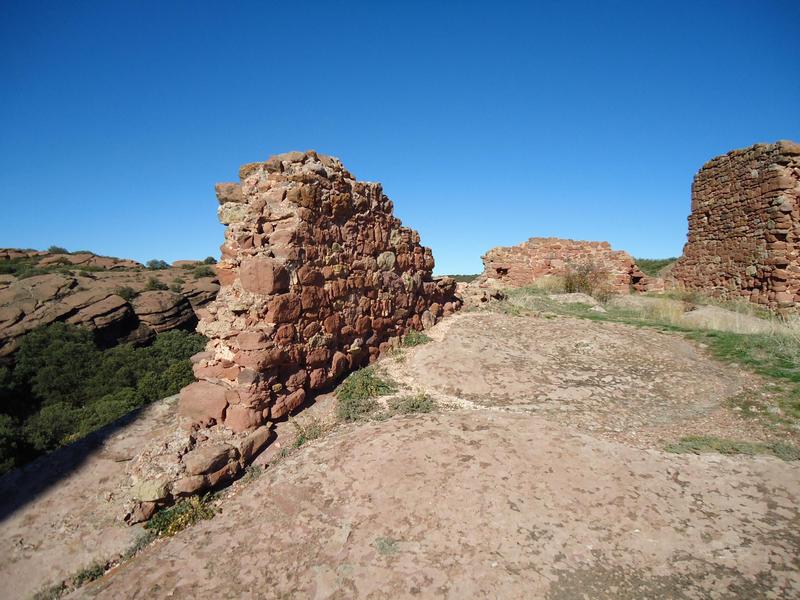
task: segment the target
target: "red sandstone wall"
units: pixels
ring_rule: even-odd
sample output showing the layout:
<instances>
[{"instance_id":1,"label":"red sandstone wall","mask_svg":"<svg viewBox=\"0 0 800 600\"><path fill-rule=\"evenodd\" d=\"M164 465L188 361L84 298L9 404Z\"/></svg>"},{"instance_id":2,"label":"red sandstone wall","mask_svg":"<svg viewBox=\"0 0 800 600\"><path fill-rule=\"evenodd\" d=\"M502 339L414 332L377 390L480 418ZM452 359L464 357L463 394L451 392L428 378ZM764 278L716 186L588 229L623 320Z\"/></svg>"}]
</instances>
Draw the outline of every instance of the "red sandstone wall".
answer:
<instances>
[{"instance_id":1,"label":"red sandstone wall","mask_svg":"<svg viewBox=\"0 0 800 600\"><path fill-rule=\"evenodd\" d=\"M683 287L726 298L742 298L782 312L797 309L800 296L800 144L783 141L775 144L759 144L712 159L696 174L692 187L692 211L690 216L688 238L683 254L672 271L672 277Z\"/></svg>"},{"instance_id":2,"label":"red sandstone wall","mask_svg":"<svg viewBox=\"0 0 800 600\"><path fill-rule=\"evenodd\" d=\"M426 328L461 305L453 295L456 283L448 277L435 281L430 278L434 264L430 249L421 246L419 235L392 216L392 203L382 192L381 184L356 181L337 159L312 152L292 152L270 158L267 162L244 165L240 171L240 184L217 185L220 221L228 226L217 271L222 287L215 302L202 312L198 331L210 338L206 351L193 366L199 381L181 390L180 413L198 424L222 423L237 432L283 416L301 404L308 392L329 385L351 370L372 361L406 330Z\"/></svg>"},{"instance_id":3,"label":"red sandstone wall","mask_svg":"<svg viewBox=\"0 0 800 600\"><path fill-rule=\"evenodd\" d=\"M555 238L531 238L527 241L514 247L498 247L492 249L483 256L484 270L481 280L492 279L507 287L520 287L530 285L542 277L563 275L567 269L590 263L600 271L607 274L609 287L615 293L628 294L632 285L644 288L645 275L638 270L632 257L624 251L613 251L608 242L579 241Z\"/></svg>"}]
</instances>

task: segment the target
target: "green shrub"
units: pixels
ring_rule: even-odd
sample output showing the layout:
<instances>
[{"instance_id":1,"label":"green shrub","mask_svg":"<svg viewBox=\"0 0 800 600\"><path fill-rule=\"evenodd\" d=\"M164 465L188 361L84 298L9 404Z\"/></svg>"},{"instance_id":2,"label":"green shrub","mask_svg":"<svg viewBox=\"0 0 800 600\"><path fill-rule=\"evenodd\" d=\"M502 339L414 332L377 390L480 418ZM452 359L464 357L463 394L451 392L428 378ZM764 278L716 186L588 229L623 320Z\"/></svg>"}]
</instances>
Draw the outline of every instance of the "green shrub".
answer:
<instances>
[{"instance_id":1,"label":"green shrub","mask_svg":"<svg viewBox=\"0 0 800 600\"><path fill-rule=\"evenodd\" d=\"M21 433L18 421L10 415L4 414L0 414L0 473L6 472L16 466L17 461L20 450L20 443Z\"/></svg>"},{"instance_id":2,"label":"green shrub","mask_svg":"<svg viewBox=\"0 0 800 600\"><path fill-rule=\"evenodd\" d=\"M127 301L130 302L139 294L136 290L131 287L127 286L123 286L115 289L113 293Z\"/></svg>"},{"instance_id":3,"label":"green shrub","mask_svg":"<svg viewBox=\"0 0 800 600\"><path fill-rule=\"evenodd\" d=\"M217 261L214 257L210 256L208 256L201 262L206 265L212 265L217 263Z\"/></svg>"},{"instance_id":4,"label":"green shrub","mask_svg":"<svg viewBox=\"0 0 800 600\"><path fill-rule=\"evenodd\" d=\"M16 277L19 279L24 279L32 277L41 275L45 275L53 271L36 267L31 266L31 267L20 269L15 272Z\"/></svg>"},{"instance_id":5,"label":"green shrub","mask_svg":"<svg viewBox=\"0 0 800 600\"><path fill-rule=\"evenodd\" d=\"M427 343L431 341L431 338L429 336L422 332L414 330L410 330L405 335L402 340L402 347L412 347Z\"/></svg>"},{"instance_id":6,"label":"green shrub","mask_svg":"<svg viewBox=\"0 0 800 600\"><path fill-rule=\"evenodd\" d=\"M210 266L206 265L202 265L195 268L192 273L195 278L216 277L216 273Z\"/></svg>"},{"instance_id":7,"label":"green shrub","mask_svg":"<svg viewBox=\"0 0 800 600\"><path fill-rule=\"evenodd\" d=\"M479 277L479 274L458 274L456 275L451 275L449 276L457 282L461 282L468 283L473 281Z\"/></svg>"},{"instance_id":8,"label":"green shrub","mask_svg":"<svg viewBox=\"0 0 800 600\"><path fill-rule=\"evenodd\" d=\"M370 366L350 374L339 386L336 391L337 401L337 416L343 421L355 421L368 415L378 407L374 399L375 398L395 392L397 387L392 383L379 378Z\"/></svg>"},{"instance_id":9,"label":"green shrub","mask_svg":"<svg viewBox=\"0 0 800 600\"><path fill-rule=\"evenodd\" d=\"M80 586L84 584L100 578L105 573L106 565L101 563L96 563L79 571L73 578L73 584L76 586Z\"/></svg>"},{"instance_id":10,"label":"green shrub","mask_svg":"<svg viewBox=\"0 0 800 600\"><path fill-rule=\"evenodd\" d=\"M150 277L147 282L145 286L145 290L147 291L164 290L168 290L168 285L162 282L155 277Z\"/></svg>"},{"instance_id":11,"label":"green shrub","mask_svg":"<svg viewBox=\"0 0 800 600\"><path fill-rule=\"evenodd\" d=\"M150 270L163 270L169 268L169 264L162 260L154 259L147 261L146 268Z\"/></svg>"},{"instance_id":12,"label":"green shrub","mask_svg":"<svg viewBox=\"0 0 800 600\"><path fill-rule=\"evenodd\" d=\"M48 247L47 252L53 254L68 254L68 250L66 248L54 245L50 245L52 246Z\"/></svg>"},{"instance_id":13,"label":"green shrub","mask_svg":"<svg viewBox=\"0 0 800 600\"><path fill-rule=\"evenodd\" d=\"M609 274L596 264L590 261L568 265L563 274L563 284L565 293L584 293L595 297L601 300L605 299L610 295L609 278Z\"/></svg>"},{"instance_id":14,"label":"green shrub","mask_svg":"<svg viewBox=\"0 0 800 600\"><path fill-rule=\"evenodd\" d=\"M91 334L88 330L57 322L49 326L31 331L22 338L16 357L17 361L12 375L18 386L27 385L33 394L44 404L65 403L74 406L80 406L85 400L84 383L92 377L100 360L100 353L95 345Z\"/></svg>"},{"instance_id":15,"label":"green shrub","mask_svg":"<svg viewBox=\"0 0 800 600\"><path fill-rule=\"evenodd\" d=\"M152 531L158 536L170 537L201 520L212 519L217 512L211 504L211 496L207 494L201 497L195 496L182 500L172 507L157 512L145 525L145 529Z\"/></svg>"},{"instance_id":16,"label":"green shrub","mask_svg":"<svg viewBox=\"0 0 800 600\"><path fill-rule=\"evenodd\" d=\"M25 440L35 451L44 452L69 442L71 435L79 429L81 418L81 409L66 403L59 402L45 405L41 409L41 410L26 420L23 430Z\"/></svg>"}]
</instances>

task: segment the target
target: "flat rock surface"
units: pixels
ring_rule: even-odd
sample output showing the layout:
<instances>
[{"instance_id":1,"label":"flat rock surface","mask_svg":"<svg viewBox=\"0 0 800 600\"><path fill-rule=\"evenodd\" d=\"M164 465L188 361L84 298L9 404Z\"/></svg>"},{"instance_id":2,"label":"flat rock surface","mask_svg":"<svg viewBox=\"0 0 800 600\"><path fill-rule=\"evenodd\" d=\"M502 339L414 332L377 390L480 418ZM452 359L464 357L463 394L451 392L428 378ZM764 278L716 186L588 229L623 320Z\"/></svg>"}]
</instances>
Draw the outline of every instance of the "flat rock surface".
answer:
<instances>
[{"instance_id":1,"label":"flat rock surface","mask_svg":"<svg viewBox=\"0 0 800 600\"><path fill-rule=\"evenodd\" d=\"M255 462L271 466L256 480L239 482L226 495L221 514L151 546L95 582L73 592L74 598L554 598L796 598L800 592L800 464L771 458L677 455L663 452L664 444L693 433L739 440L771 439L773 433L754 419L742 419L728 405L731 397L758 392L764 381L738 368L713 361L702 347L673 334L618 324L567 318L520 317L481 311L456 314L427 332L434 341L382 359L377 368L397 381L404 394L426 392L444 408L438 412L345 426L274 461L278 450L292 446L293 423L278 423L276 440ZM127 548L136 534L113 521L120 514L102 498L124 478L124 456L171 424L166 411L160 420L140 417L118 456L107 449L3 521L0 576L12 583L0 591L0 597L19 597ZM329 419L335 402L325 394L297 419ZM33 475L40 482L50 477L44 460Z\"/></svg>"},{"instance_id":2,"label":"flat rock surface","mask_svg":"<svg viewBox=\"0 0 800 600\"><path fill-rule=\"evenodd\" d=\"M798 466L770 458L734 459L717 456L679 456L638 449L582 434L535 416L482 409L405 417L345 428L292 454L225 504L222 514L158 544L74 595L83 598L473 598L718 598L795 597L800 584L797 566L800 483Z\"/></svg>"},{"instance_id":3,"label":"flat rock surface","mask_svg":"<svg viewBox=\"0 0 800 600\"><path fill-rule=\"evenodd\" d=\"M489 312L456 314L429 333L437 342L421 346L402 361L388 361L387 368L392 377L413 389L421 390L446 404L467 408L487 407L539 415L611 439L643 447L663 447L664 443L691 434L717 435L721 437L767 439L771 433L732 414L725 401L744 393L756 393L764 382L735 366L722 364L711 358L701 347L680 336L652 329L583 319L515 317Z\"/></svg>"}]
</instances>

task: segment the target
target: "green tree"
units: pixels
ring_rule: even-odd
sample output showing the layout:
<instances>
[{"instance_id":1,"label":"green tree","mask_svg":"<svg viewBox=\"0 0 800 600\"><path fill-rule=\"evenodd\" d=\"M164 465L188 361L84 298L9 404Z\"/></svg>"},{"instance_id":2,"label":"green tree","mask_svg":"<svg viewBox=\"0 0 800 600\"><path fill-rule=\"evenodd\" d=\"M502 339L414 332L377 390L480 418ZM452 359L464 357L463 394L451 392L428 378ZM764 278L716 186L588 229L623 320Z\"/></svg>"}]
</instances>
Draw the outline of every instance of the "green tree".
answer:
<instances>
[{"instance_id":1,"label":"green tree","mask_svg":"<svg viewBox=\"0 0 800 600\"><path fill-rule=\"evenodd\" d=\"M163 270L169 268L169 264L162 260L156 259L148 260L146 264L147 269L152 270Z\"/></svg>"},{"instance_id":2,"label":"green tree","mask_svg":"<svg viewBox=\"0 0 800 600\"><path fill-rule=\"evenodd\" d=\"M77 408L70 404L63 402L57 402L43 406L41 410L26 420L23 427L25 440L36 450L42 452L52 450L67 441L68 437L77 430L81 417L81 409Z\"/></svg>"},{"instance_id":3,"label":"green tree","mask_svg":"<svg viewBox=\"0 0 800 600\"><path fill-rule=\"evenodd\" d=\"M19 454L22 437L18 421L11 416L6 414L0 414L0 474L4 473L11 469L16 465Z\"/></svg>"},{"instance_id":4,"label":"green tree","mask_svg":"<svg viewBox=\"0 0 800 600\"><path fill-rule=\"evenodd\" d=\"M27 387L33 395L44 404L65 403L75 406L81 406L85 401L84 384L90 379L100 359L100 352L96 347L89 331L58 322L45 327L31 331L22 338L13 375L14 382L19 387Z\"/></svg>"}]
</instances>

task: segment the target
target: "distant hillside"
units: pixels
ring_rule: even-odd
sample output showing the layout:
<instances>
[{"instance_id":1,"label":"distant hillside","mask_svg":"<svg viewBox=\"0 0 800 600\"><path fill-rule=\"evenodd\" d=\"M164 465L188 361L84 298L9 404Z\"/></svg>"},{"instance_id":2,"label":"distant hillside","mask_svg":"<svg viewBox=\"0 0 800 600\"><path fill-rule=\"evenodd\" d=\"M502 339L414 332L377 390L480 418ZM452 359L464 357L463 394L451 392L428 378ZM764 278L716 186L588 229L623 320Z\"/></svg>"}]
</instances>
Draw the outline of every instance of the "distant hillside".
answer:
<instances>
[{"instance_id":1,"label":"distant hillside","mask_svg":"<svg viewBox=\"0 0 800 600\"><path fill-rule=\"evenodd\" d=\"M146 265L130 260L100 256L87 251L69 253L54 247L55 252L13 249L0 249L0 361L9 359L18 346L21 336L39 327L55 322L63 322L87 328L102 347L124 342L142 343L151 340L155 334L174 329L194 330L197 320L195 311L216 297L219 286L213 266L213 257L202 261L178 261L171 266L160 260L149 261Z\"/></svg>"}]
</instances>

